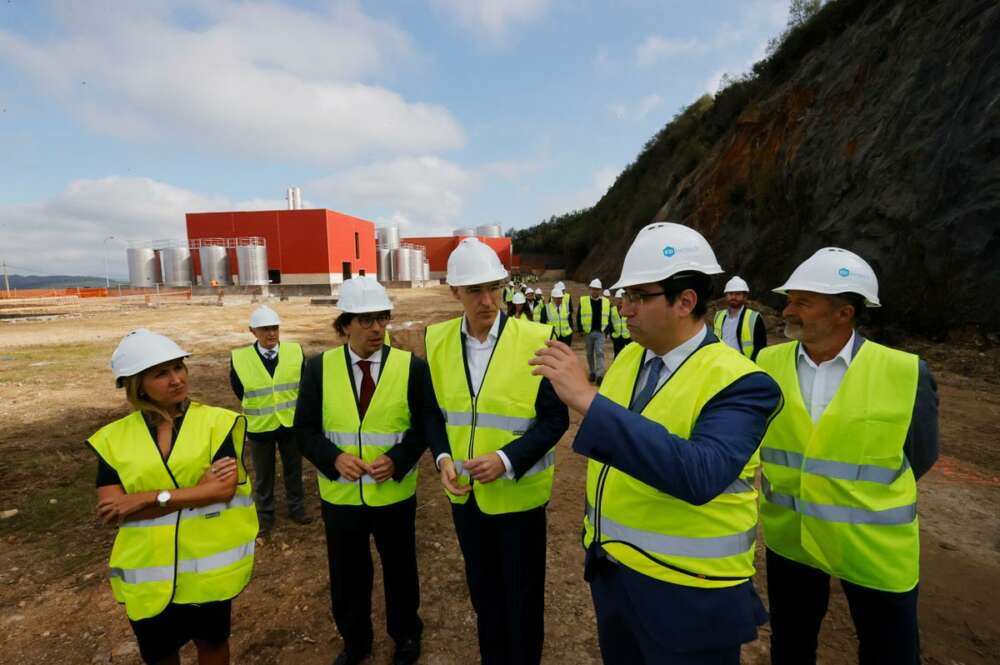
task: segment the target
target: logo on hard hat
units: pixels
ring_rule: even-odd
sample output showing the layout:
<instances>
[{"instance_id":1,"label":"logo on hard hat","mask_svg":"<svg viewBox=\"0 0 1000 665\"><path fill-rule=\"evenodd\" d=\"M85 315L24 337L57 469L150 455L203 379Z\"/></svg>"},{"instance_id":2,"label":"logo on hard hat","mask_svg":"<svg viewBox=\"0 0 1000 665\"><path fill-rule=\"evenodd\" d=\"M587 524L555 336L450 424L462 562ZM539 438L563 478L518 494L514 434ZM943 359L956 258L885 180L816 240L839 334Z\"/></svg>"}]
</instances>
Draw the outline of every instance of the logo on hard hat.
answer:
<instances>
[{"instance_id":1,"label":"logo on hard hat","mask_svg":"<svg viewBox=\"0 0 1000 665\"><path fill-rule=\"evenodd\" d=\"M674 256L676 250L671 246L665 246L662 251L663 255L668 258Z\"/></svg>"},{"instance_id":2,"label":"logo on hard hat","mask_svg":"<svg viewBox=\"0 0 1000 665\"><path fill-rule=\"evenodd\" d=\"M850 271L847 267L843 267L838 270L838 272L839 276L845 278L849 276L850 275Z\"/></svg>"}]
</instances>

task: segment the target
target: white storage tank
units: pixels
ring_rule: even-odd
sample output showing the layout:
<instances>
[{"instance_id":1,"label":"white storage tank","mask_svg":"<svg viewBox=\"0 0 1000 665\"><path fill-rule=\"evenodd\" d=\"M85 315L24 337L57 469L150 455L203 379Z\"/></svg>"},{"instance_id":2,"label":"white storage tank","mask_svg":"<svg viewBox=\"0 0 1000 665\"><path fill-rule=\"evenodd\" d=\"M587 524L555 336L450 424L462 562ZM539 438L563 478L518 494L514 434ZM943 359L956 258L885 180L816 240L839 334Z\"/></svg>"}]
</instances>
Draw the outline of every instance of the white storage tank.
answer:
<instances>
[{"instance_id":1,"label":"white storage tank","mask_svg":"<svg viewBox=\"0 0 1000 665\"><path fill-rule=\"evenodd\" d=\"M386 248L379 247L377 250L378 259L377 270L377 280L382 283L393 281L393 275L391 250Z\"/></svg>"},{"instance_id":2,"label":"white storage tank","mask_svg":"<svg viewBox=\"0 0 1000 665\"><path fill-rule=\"evenodd\" d=\"M202 286L211 286L214 282L218 285L232 284L230 262L228 251L224 246L214 245L205 245L199 248L199 257L201 266Z\"/></svg>"},{"instance_id":3,"label":"white storage tank","mask_svg":"<svg viewBox=\"0 0 1000 665\"><path fill-rule=\"evenodd\" d=\"M501 226L496 224L488 224L486 225L481 225L476 228L476 235L482 237L503 237Z\"/></svg>"},{"instance_id":4,"label":"white storage tank","mask_svg":"<svg viewBox=\"0 0 1000 665\"><path fill-rule=\"evenodd\" d=\"M413 279L411 275L411 251L409 247L405 246L391 250L393 257L392 263L394 268L394 272L393 276L395 281L410 281Z\"/></svg>"},{"instance_id":5,"label":"white storage tank","mask_svg":"<svg viewBox=\"0 0 1000 665\"><path fill-rule=\"evenodd\" d=\"M430 281L430 267L429 262L425 259L424 263L423 276L423 281Z\"/></svg>"},{"instance_id":6,"label":"white storage tank","mask_svg":"<svg viewBox=\"0 0 1000 665\"><path fill-rule=\"evenodd\" d=\"M138 248L131 247L126 250L130 285L134 287L153 287L157 284L162 282L162 276L158 254L153 248Z\"/></svg>"},{"instance_id":7,"label":"white storage tank","mask_svg":"<svg viewBox=\"0 0 1000 665\"><path fill-rule=\"evenodd\" d=\"M380 247L391 250L396 249L400 247L400 241L399 230L397 226L377 227L377 242Z\"/></svg>"},{"instance_id":8,"label":"white storage tank","mask_svg":"<svg viewBox=\"0 0 1000 665\"><path fill-rule=\"evenodd\" d=\"M266 285L270 282L269 277L266 247L262 245L240 245L236 247L236 253L239 282L241 286L254 285Z\"/></svg>"},{"instance_id":9,"label":"white storage tank","mask_svg":"<svg viewBox=\"0 0 1000 665\"><path fill-rule=\"evenodd\" d=\"M190 249L186 247L168 247L158 250L163 280L163 284L168 287L185 288L192 286L193 276L193 264Z\"/></svg>"},{"instance_id":10,"label":"white storage tank","mask_svg":"<svg viewBox=\"0 0 1000 665\"><path fill-rule=\"evenodd\" d=\"M462 228L458 228L453 231L453 236L457 237L476 236L476 229L472 227L466 227Z\"/></svg>"},{"instance_id":11,"label":"white storage tank","mask_svg":"<svg viewBox=\"0 0 1000 665\"><path fill-rule=\"evenodd\" d=\"M421 246L410 246L410 273L412 281L421 281L423 278L423 266L425 258L424 255L425 249Z\"/></svg>"}]
</instances>

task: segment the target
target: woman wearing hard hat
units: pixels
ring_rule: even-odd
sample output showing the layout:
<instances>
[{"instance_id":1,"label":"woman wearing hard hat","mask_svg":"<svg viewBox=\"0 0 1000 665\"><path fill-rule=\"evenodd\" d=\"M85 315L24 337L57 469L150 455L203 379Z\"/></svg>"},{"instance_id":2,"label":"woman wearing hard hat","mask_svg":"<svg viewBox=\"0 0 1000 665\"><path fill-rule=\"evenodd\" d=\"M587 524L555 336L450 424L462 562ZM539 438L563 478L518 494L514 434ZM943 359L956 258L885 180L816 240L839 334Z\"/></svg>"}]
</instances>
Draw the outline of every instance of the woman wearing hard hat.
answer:
<instances>
[{"instance_id":1,"label":"woman wearing hard hat","mask_svg":"<svg viewBox=\"0 0 1000 665\"><path fill-rule=\"evenodd\" d=\"M525 294L521 292L516 292L509 304L507 313L509 317L531 320L530 312L527 308L527 302Z\"/></svg>"},{"instance_id":2,"label":"woman wearing hard hat","mask_svg":"<svg viewBox=\"0 0 1000 665\"><path fill-rule=\"evenodd\" d=\"M757 523L756 452L770 420L783 404L778 385L750 360L719 341L703 321L711 288L710 276L722 271L708 242L694 229L671 223L655 223L641 229L628 251L616 287L624 290L621 314L627 318L633 341L616 358L599 389L589 384L580 362L570 348L553 342L532 361L538 373L549 378L562 400L583 416L572 450L588 458L583 542L587 551L584 576L591 586L600 646L605 663L738 665L742 643L756 640L758 626L766 621L766 612L752 585Z\"/></svg>"},{"instance_id":3,"label":"woman wearing hard hat","mask_svg":"<svg viewBox=\"0 0 1000 665\"><path fill-rule=\"evenodd\" d=\"M342 312L333 325L347 343L308 361L304 372L295 422L303 453L317 468L327 542L333 617L345 644L334 664L353 665L366 659L372 651L374 636L371 618L371 599L373 576L370 542L373 537L382 562L388 633L395 643L394 665L409 665L419 659L423 624L418 614L419 592L415 542L417 463L431 436L445 437L426 362L410 352L384 344L384 334L393 307L384 288L373 277L356 277L342 283L338 305Z\"/></svg>"},{"instance_id":4,"label":"woman wearing hard hat","mask_svg":"<svg viewBox=\"0 0 1000 665\"><path fill-rule=\"evenodd\" d=\"M188 371L183 359L189 355L167 337L140 328L125 336L111 357L113 376L134 409L130 414L100 429L87 442L100 458L97 479L98 515L104 523L119 527L111 555L111 585L116 599L125 605L143 660L148 663L177 662L179 649L193 639L201 663L229 663L231 599L244 590L251 576L258 522L242 462L245 417L231 411L194 402L188 398Z\"/></svg>"}]
</instances>

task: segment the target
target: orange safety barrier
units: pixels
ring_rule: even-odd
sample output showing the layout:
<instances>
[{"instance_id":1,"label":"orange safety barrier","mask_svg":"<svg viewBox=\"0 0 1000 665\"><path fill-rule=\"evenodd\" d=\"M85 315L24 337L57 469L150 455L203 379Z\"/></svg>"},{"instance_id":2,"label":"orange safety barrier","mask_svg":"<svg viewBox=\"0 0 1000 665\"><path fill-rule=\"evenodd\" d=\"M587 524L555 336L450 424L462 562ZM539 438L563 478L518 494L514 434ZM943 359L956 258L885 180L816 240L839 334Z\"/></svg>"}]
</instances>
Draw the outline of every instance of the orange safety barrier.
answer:
<instances>
[{"instance_id":1,"label":"orange safety barrier","mask_svg":"<svg viewBox=\"0 0 1000 665\"><path fill-rule=\"evenodd\" d=\"M95 288L75 287L77 288L18 289L13 289L8 293L0 287L0 300L13 299L55 298L65 297L97 298L127 296L150 295L164 297L182 298L191 299L192 289L176 288L162 288L157 291L155 288L123 288L119 289L115 287L108 289L103 287Z\"/></svg>"}]
</instances>

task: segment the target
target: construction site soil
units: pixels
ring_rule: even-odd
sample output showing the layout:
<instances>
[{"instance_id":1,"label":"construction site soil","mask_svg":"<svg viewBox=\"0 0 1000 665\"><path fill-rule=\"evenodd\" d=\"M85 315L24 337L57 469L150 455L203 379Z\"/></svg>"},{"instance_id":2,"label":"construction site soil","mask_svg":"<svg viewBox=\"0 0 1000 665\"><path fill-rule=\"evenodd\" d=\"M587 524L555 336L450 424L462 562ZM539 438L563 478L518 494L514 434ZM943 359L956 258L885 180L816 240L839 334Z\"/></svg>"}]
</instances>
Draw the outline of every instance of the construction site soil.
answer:
<instances>
[{"instance_id":1,"label":"construction site soil","mask_svg":"<svg viewBox=\"0 0 1000 665\"><path fill-rule=\"evenodd\" d=\"M122 334L141 325L167 334L194 353L189 362L191 395L197 401L238 409L228 382L228 350L252 341L245 325L253 304L246 298L218 305L212 297L181 303L132 303L94 299L68 315L42 320L8 319L0 321L0 552L0 663L139 663L139 655L123 609L115 603L107 582L107 559L115 530L100 526L95 517L95 457L83 442L100 426L128 412L123 395L113 387L107 363ZM1000 662L1000 402L999 349L903 340L899 345L920 353L929 361L940 390L941 459L919 484L922 543L920 609L924 664L959 665ZM342 645L330 616L326 554L314 468L305 464L308 510L317 520L304 527L282 519L268 542L258 541L255 571L249 587L233 603L232 661L260 665L273 663L328 664ZM572 416L570 429L558 445L556 482L549 510L544 663L600 663L590 591L582 578L583 553L579 541L586 461L569 449L580 418ZM449 509L428 454L421 459L417 520L417 541L425 632L423 664L440 665L477 662L476 628ZM391 291L396 303L391 332L395 345L423 354L423 326L458 315L459 307L444 287ZM275 304L283 319L282 338L301 342L309 356L340 343L330 325L336 309L311 305L303 298ZM820 664L856 663L856 640L843 594L836 583L820 639ZM385 633L381 580L377 575L373 600L376 641L371 663L391 663L393 644ZM744 647L744 664L768 663L768 629L762 627L759 640ZM766 580L760 547L755 584L766 603ZM768 316L773 342L781 339L776 318ZM182 653L183 662L196 662L190 644Z\"/></svg>"}]
</instances>

